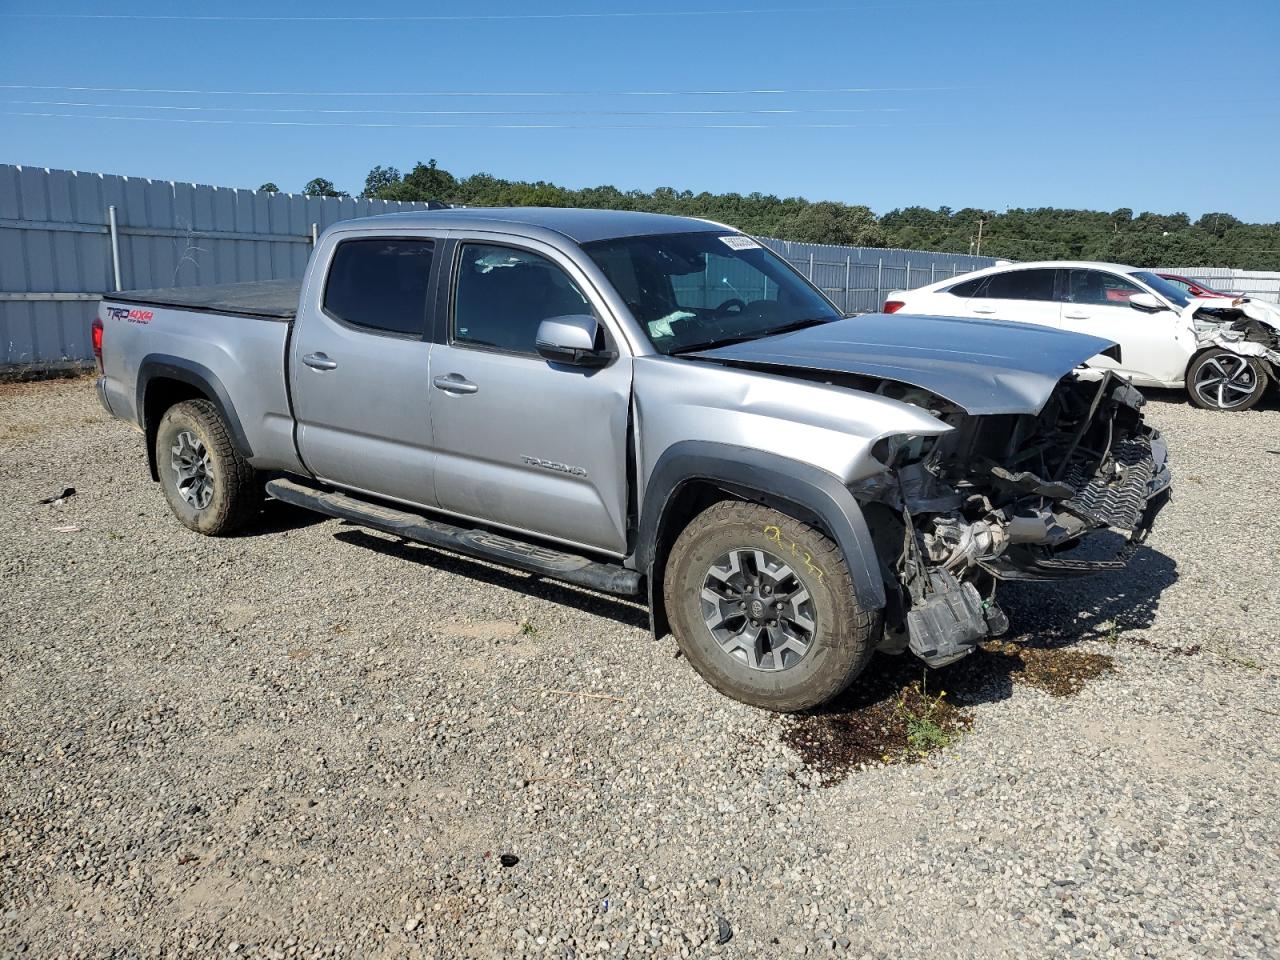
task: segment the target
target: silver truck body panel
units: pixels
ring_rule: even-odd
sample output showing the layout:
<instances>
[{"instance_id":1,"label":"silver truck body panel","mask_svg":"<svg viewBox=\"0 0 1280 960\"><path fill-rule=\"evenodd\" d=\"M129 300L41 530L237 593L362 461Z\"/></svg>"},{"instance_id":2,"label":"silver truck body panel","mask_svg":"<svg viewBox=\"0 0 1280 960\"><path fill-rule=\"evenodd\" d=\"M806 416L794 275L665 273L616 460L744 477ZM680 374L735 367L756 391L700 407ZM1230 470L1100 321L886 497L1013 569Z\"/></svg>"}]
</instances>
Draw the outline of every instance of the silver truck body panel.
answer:
<instances>
[{"instance_id":1,"label":"silver truck body panel","mask_svg":"<svg viewBox=\"0 0 1280 960\"><path fill-rule=\"evenodd\" d=\"M635 360L634 390L639 448L639 481L643 484L664 452L681 441L712 438L721 443L762 450L821 469L846 484L885 470L870 454L871 446L880 438L896 434L938 436L953 429L917 406L843 387L790 379L781 375L657 355Z\"/></svg>"},{"instance_id":2,"label":"silver truck body panel","mask_svg":"<svg viewBox=\"0 0 1280 960\"><path fill-rule=\"evenodd\" d=\"M974 415L1039 413L1063 375L1113 344L1109 341L1032 325L1014 325L999 321L905 315L867 314L763 339L707 350L696 356L721 361L859 375L911 384L949 400Z\"/></svg>"},{"instance_id":3,"label":"silver truck body panel","mask_svg":"<svg viewBox=\"0 0 1280 960\"><path fill-rule=\"evenodd\" d=\"M100 312L104 325L104 393L112 414L143 427L137 388L140 369L149 358L176 357L212 371L233 401L251 453L251 464L258 469L303 472L293 441L293 422L284 374L284 356L289 323L201 310L135 305L123 293L120 300L108 295Z\"/></svg>"}]
</instances>

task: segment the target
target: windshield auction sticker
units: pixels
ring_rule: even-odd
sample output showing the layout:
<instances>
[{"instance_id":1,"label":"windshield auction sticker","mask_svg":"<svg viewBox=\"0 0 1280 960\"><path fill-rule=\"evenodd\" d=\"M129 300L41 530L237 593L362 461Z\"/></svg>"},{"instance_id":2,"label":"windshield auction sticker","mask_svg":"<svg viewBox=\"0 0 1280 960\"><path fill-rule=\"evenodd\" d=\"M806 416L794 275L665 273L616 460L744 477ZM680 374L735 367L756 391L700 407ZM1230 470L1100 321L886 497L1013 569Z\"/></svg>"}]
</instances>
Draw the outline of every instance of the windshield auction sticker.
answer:
<instances>
[{"instance_id":1,"label":"windshield auction sticker","mask_svg":"<svg viewBox=\"0 0 1280 960\"><path fill-rule=\"evenodd\" d=\"M731 235L718 238L727 246L731 249L736 250L756 249L760 248L760 244L750 237L739 235Z\"/></svg>"}]
</instances>

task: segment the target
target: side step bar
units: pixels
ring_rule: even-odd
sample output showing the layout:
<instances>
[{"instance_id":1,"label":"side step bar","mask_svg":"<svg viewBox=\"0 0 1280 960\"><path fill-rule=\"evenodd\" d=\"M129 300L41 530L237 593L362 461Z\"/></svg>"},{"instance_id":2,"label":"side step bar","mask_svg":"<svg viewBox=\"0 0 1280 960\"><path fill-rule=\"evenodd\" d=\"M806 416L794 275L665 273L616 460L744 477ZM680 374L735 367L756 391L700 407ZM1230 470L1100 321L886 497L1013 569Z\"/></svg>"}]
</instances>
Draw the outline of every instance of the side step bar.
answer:
<instances>
[{"instance_id":1,"label":"side step bar","mask_svg":"<svg viewBox=\"0 0 1280 960\"><path fill-rule=\"evenodd\" d=\"M640 574L623 566L594 561L582 556L506 537L486 530L462 528L410 512L376 504L337 492L327 491L283 478L266 483L267 493L280 501L436 548L524 570L538 575L621 596L634 596L640 593Z\"/></svg>"}]
</instances>

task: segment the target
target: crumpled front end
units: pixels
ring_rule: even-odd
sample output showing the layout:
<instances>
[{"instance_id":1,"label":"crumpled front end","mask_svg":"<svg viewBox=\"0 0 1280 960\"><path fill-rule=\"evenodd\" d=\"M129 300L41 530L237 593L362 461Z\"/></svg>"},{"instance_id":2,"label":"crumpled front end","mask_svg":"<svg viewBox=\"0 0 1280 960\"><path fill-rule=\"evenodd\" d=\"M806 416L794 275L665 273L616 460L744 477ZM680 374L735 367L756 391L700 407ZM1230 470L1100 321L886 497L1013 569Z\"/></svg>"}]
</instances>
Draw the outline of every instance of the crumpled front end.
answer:
<instances>
[{"instance_id":1,"label":"crumpled front end","mask_svg":"<svg viewBox=\"0 0 1280 960\"><path fill-rule=\"evenodd\" d=\"M1238 298L1231 301L1217 298L1196 300L1191 306L1192 320L1198 344L1202 347L1218 347L1243 356L1263 359L1269 362L1275 370L1280 370L1280 307L1245 298Z\"/></svg>"},{"instance_id":2,"label":"crumpled front end","mask_svg":"<svg viewBox=\"0 0 1280 960\"><path fill-rule=\"evenodd\" d=\"M1005 632L1008 623L995 598L999 580L1059 580L1121 569L1149 530L1171 484L1165 442L1141 417L1142 396L1126 382L1107 372L1100 380L1085 381L1070 375L1062 379L1039 414L973 416L924 391L899 387L902 400L923 406L954 429L937 438L888 437L876 451L887 470L851 486L871 525L890 595L886 616L886 650L910 650L935 667L969 654L982 639ZM1084 559L1071 554L1087 537L1111 530L1117 549L1105 559Z\"/></svg>"}]
</instances>

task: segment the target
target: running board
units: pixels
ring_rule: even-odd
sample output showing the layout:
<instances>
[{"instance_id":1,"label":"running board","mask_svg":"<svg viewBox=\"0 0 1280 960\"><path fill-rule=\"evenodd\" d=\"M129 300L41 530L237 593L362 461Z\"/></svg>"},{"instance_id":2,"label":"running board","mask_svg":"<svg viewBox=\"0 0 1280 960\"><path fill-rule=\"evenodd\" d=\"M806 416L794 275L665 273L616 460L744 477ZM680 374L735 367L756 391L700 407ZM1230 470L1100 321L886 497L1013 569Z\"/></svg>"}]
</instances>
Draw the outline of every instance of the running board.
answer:
<instances>
[{"instance_id":1,"label":"running board","mask_svg":"<svg viewBox=\"0 0 1280 960\"><path fill-rule=\"evenodd\" d=\"M621 596L636 596L640 591L640 574L619 565L597 562L582 556L514 539L481 529L469 529L430 519L422 515L369 502L337 492L327 491L286 479L275 479L266 484L267 493L280 501L436 548L524 570L534 574Z\"/></svg>"}]
</instances>

